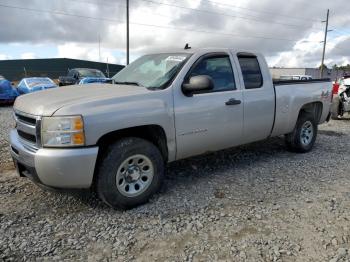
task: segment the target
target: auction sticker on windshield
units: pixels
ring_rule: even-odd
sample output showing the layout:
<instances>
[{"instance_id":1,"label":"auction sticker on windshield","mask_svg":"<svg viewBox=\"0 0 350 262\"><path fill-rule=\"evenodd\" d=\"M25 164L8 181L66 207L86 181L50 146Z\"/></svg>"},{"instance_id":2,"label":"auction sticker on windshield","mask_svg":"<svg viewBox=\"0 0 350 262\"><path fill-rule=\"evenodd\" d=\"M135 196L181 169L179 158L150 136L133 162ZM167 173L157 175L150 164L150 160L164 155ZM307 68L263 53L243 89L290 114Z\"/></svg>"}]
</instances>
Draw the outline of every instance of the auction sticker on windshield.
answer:
<instances>
[{"instance_id":1,"label":"auction sticker on windshield","mask_svg":"<svg viewBox=\"0 0 350 262\"><path fill-rule=\"evenodd\" d=\"M186 59L186 56L169 56L164 60L167 61L172 61L181 62Z\"/></svg>"}]
</instances>

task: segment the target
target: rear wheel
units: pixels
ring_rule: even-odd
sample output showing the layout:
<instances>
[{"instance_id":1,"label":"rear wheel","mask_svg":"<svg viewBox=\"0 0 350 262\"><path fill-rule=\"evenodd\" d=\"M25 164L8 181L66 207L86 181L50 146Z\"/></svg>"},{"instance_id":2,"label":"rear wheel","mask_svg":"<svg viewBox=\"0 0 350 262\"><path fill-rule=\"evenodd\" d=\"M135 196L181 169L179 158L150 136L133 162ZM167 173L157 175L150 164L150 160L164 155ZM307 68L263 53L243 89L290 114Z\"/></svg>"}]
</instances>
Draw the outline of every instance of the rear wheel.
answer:
<instances>
[{"instance_id":1,"label":"rear wheel","mask_svg":"<svg viewBox=\"0 0 350 262\"><path fill-rule=\"evenodd\" d=\"M109 147L100 164L97 176L97 192L100 198L111 207L116 208L128 209L147 202L152 195L159 190L164 177L164 163L161 153L155 145L143 139L137 138L124 138Z\"/></svg>"},{"instance_id":2,"label":"rear wheel","mask_svg":"<svg viewBox=\"0 0 350 262\"><path fill-rule=\"evenodd\" d=\"M302 113L299 117L297 121L296 125L293 131L285 136L286 144L289 150L302 153L309 152L312 148L315 142L317 135L317 124L313 114L306 113Z\"/></svg>"}]
</instances>

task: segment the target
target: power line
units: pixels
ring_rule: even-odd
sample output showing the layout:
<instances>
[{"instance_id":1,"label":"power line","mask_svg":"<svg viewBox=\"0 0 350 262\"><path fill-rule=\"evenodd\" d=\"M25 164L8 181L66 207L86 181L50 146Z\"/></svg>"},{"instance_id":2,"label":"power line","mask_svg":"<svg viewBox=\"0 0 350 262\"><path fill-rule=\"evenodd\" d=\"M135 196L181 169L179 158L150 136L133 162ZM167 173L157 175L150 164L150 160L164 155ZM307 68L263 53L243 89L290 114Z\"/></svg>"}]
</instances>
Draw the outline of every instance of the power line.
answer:
<instances>
[{"instance_id":1,"label":"power line","mask_svg":"<svg viewBox=\"0 0 350 262\"><path fill-rule=\"evenodd\" d=\"M348 52L348 49L341 48L336 45L332 48L338 49L342 51L344 51Z\"/></svg>"},{"instance_id":2,"label":"power line","mask_svg":"<svg viewBox=\"0 0 350 262\"><path fill-rule=\"evenodd\" d=\"M31 8L25 7L13 6L2 4L0 4L1 7L9 8L14 9L29 11L41 13L48 13L56 15L60 15L74 17L88 19L101 21L120 22L125 22L121 20L120 20L105 18L100 18L82 15L72 14L61 11L46 10Z\"/></svg>"},{"instance_id":3,"label":"power line","mask_svg":"<svg viewBox=\"0 0 350 262\"><path fill-rule=\"evenodd\" d=\"M202 0L210 3L214 3L221 6L227 6L240 9L249 10L252 12L261 13L272 14L283 17L287 17L298 20L311 21L315 22L319 22L319 20L310 19L298 18L287 15L283 15L283 14L280 15L273 12L262 11L258 11L251 9L237 6L233 5L220 3L215 1L206 0ZM86 1L78 0L71 0L71 2L84 3L100 6L101 4L97 2ZM103 4L103 5L107 5L112 6L118 5L122 7L126 7L126 5L121 3L117 3L115 4L109 1L105 0ZM170 18L169 16L163 15L158 13L150 12L152 14L163 17ZM263 19L260 17L254 16L250 14L243 14L257 19ZM205 10L201 10L197 9L200 11L207 11ZM298 25L292 25L295 26L300 26ZM217 13L220 14L221 16L221 13ZM212 12L215 13L217 12Z\"/></svg>"},{"instance_id":4,"label":"power line","mask_svg":"<svg viewBox=\"0 0 350 262\"><path fill-rule=\"evenodd\" d=\"M140 1L152 3L152 4L169 6L192 11L205 13L217 15L220 15L233 18L248 20L258 22L281 25L289 27L300 28L306 29L310 29L310 27L306 27L301 25L290 24L269 20L263 20L260 18L256 18L258 17L251 18L243 16L230 15L226 13L218 12L188 7L183 6L179 5L161 2L156 1L152 0L140 0ZM319 29L321 28L317 28L315 29Z\"/></svg>"},{"instance_id":5,"label":"power line","mask_svg":"<svg viewBox=\"0 0 350 262\"><path fill-rule=\"evenodd\" d=\"M81 0L71 0L68 2L84 3L96 5L100 6L100 3L96 2L87 1L83 0L85 1ZM105 1L104 5L115 6L124 6L124 7L127 5L120 3L113 3L106 1Z\"/></svg>"},{"instance_id":6,"label":"power line","mask_svg":"<svg viewBox=\"0 0 350 262\"><path fill-rule=\"evenodd\" d=\"M151 27L174 30L196 32L200 33L221 35L226 36L232 36L240 38L253 38L266 40L287 41L292 42L296 42L300 40L281 38L274 37L254 36L247 36L229 33L224 32L212 31L193 29L176 27L159 25L149 24L134 22L130 22L130 24L142 26ZM112 22L119 22L124 23L125 21L115 19L105 18L100 18L82 15L71 14L66 12L49 10L44 10L32 8L13 6L1 4L0 5L2 7L14 9L23 10L42 13L48 13L56 15L60 15L94 20ZM317 41L303 41L306 42L319 42Z\"/></svg>"},{"instance_id":7,"label":"power line","mask_svg":"<svg viewBox=\"0 0 350 262\"><path fill-rule=\"evenodd\" d=\"M70 2L84 3L91 4L98 6L102 5L101 4L97 2L86 1L78 0L70 0ZM126 8L126 4L120 3L115 3L115 4L109 1L102 1L104 2L103 4L104 6L106 2L108 4L106 5L113 6L118 6ZM163 17L169 18L169 16L163 15L158 13L150 12L148 12L154 15L155 15Z\"/></svg>"},{"instance_id":8,"label":"power line","mask_svg":"<svg viewBox=\"0 0 350 262\"><path fill-rule=\"evenodd\" d=\"M301 17L296 17L284 14L280 14L275 12L262 10L257 10L245 7L243 7L235 5L223 3L215 1L207 0L201 0L210 3L216 4L220 6L225 6L238 9L247 10L251 12L267 14L271 14L276 16L285 17L292 19L299 20L316 22L320 22L320 20L303 18Z\"/></svg>"},{"instance_id":9,"label":"power line","mask_svg":"<svg viewBox=\"0 0 350 262\"><path fill-rule=\"evenodd\" d=\"M333 30L339 32L337 33L342 35L347 34L345 35L350 36L350 32L348 32L341 30L337 29L333 29Z\"/></svg>"}]
</instances>

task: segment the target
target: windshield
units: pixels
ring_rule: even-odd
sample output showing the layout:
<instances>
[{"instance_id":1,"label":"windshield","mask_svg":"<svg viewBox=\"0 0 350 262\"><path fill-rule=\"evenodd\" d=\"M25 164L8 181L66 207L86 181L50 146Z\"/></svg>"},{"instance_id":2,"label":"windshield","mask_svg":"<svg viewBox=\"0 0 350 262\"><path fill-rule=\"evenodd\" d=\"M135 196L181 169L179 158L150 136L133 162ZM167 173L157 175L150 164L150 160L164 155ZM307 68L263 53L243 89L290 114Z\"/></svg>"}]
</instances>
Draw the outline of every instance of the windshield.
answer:
<instances>
[{"instance_id":1,"label":"windshield","mask_svg":"<svg viewBox=\"0 0 350 262\"><path fill-rule=\"evenodd\" d=\"M82 77L94 77L105 78L105 76L101 71L92 69L79 69L78 72L79 72L79 76Z\"/></svg>"},{"instance_id":2,"label":"windshield","mask_svg":"<svg viewBox=\"0 0 350 262\"><path fill-rule=\"evenodd\" d=\"M162 89L174 78L185 62L186 60L191 54L185 53L164 53L162 54L156 54L146 55L139 58L126 67L118 73L112 78L114 83L127 84L131 84L143 86L147 88L156 89Z\"/></svg>"},{"instance_id":3,"label":"windshield","mask_svg":"<svg viewBox=\"0 0 350 262\"><path fill-rule=\"evenodd\" d=\"M45 85L50 86L55 85L55 83L51 80L48 78L34 78L30 79L27 79L25 80L28 87L33 88L31 87L42 86L47 86Z\"/></svg>"}]
</instances>

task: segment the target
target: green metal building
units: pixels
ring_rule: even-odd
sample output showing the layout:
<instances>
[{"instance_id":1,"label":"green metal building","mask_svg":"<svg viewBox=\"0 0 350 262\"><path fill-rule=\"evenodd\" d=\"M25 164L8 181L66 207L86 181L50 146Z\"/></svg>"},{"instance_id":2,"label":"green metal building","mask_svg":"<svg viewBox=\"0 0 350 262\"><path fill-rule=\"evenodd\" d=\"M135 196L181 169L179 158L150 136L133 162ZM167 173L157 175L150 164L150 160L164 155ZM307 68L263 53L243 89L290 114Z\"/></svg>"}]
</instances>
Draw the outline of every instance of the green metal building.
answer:
<instances>
[{"instance_id":1,"label":"green metal building","mask_svg":"<svg viewBox=\"0 0 350 262\"><path fill-rule=\"evenodd\" d=\"M25 77L33 77L46 76L52 79L56 79L60 76L65 76L68 70L74 68L89 68L98 69L102 71L107 77L111 77L118 72L124 67L123 65L111 64L90 61L74 59L62 58L51 58L47 59L28 59L6 60L0 60L0 75L2 75L7 79L11 81L17 81Z\"/></svg>"}]
</instances>

